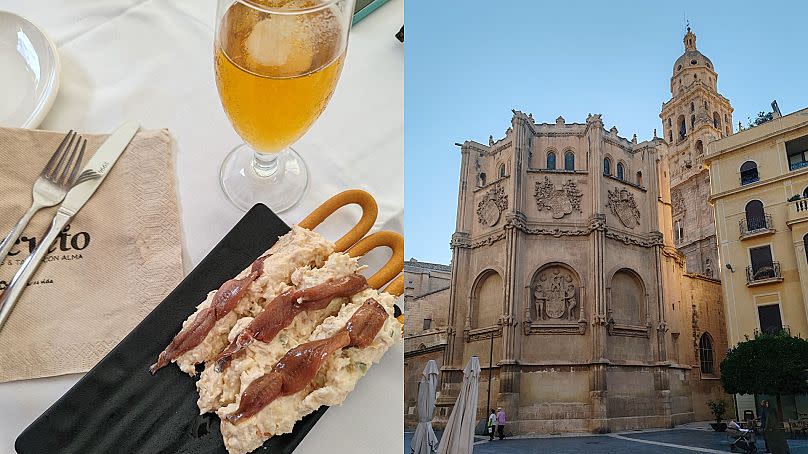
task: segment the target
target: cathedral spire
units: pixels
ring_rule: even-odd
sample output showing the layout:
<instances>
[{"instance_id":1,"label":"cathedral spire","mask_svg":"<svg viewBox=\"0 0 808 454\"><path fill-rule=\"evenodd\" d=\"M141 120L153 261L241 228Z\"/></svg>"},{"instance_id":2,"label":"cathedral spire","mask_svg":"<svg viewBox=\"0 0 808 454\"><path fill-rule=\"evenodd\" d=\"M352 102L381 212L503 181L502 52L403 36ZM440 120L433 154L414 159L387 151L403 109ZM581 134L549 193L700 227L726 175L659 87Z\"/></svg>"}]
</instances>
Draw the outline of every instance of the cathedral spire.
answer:
<instances>
[{"instance_id":1,"label":"cathedral spire","mask_svg":"<svg viewBox=\"0 0 808 454\"><path fill-rule=\"evenodd\" d=\"M696 50L696 36L691 30L691 28L688 21L687 32L684 37L683 41L685 46L685 51L692 51Z\"/></svg>"}]
</instances>

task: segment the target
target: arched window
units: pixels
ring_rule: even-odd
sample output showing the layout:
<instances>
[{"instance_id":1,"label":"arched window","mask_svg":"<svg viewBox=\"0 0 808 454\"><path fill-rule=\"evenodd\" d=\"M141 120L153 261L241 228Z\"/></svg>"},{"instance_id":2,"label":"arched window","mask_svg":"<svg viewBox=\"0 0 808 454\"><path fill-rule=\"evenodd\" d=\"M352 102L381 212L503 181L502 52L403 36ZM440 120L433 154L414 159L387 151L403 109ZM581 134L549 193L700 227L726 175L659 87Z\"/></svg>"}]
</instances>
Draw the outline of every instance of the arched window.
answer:
<instances>
[{"instance_id":1,"label":"arched window","mask_svg":"<svg viewBox=\"0 0 808 454\"><path fill-rule=\"evenodd\" d=\"M479 174L480 186L485 186L486 184L486 174L483 172Z\"/></svg>"},{"instance_id":2,"label":"arched window","mask_svg":"<svg viewBox=\"0 0 808 454\"><path fill-rule=\"evenodd\" d=\"M668 121L668 126L669 128L672 127L672 118L669 118Z\"/></svg>"},{"instance_id":3,"label":"arched window","mask_svg":"<svg viewBox=\"0 0 808 454\"><path fill-rule=\"evenodd\" d=\"M547 153L547 163L546 168L549 170L555 170L556 168L556 156L555 152L551 151Z\"/></svg>"},{"instance_id":4,"label":"arched window","mask_svg":"<svg viewBox=\"0 0 808 454\"><path fill-rule=\"evenodd\" d=\"M680 115L678 122L679 126L679 138L680 140L685 138L686 136L686 121L684 115Z\"/></svg>"},{"instance_id":5,"label":"arched window","mask_svg":"<svg viewBox=\"0 0 808 454\"><path fill-rule=\"evenodd\" d=\"M636 173L636 184L641 187L642 187L643 183L642 174L641 170Z\"/></svg>"},{"instance_id":6,"label":"arched window","mask_svg":"<svg viewBox=\"0 0 808 454\"><path fill-rule=\"evenodd\" d=\"M720 116L719 116L718 112L714 112L713 118L714 126L715 128L720 130L721 122Z\"/></svg>"},{"instance_id":7,"label":"arched window","mask_svg":"<svg viewBox=\"0 0 808 454\"><path fill-rule=\"evenodd\" d=\"M694 112L695 108L694 104L695 103L691 102L690 107L690 111L693 112Z\"/></svg>"},{"instance_id":8,"label":"arched window","mask_svg":"<svg viewBox=\"0 0 808 454\"><path fill-rule=\"evenodd\" d=\"M683 233L684 235L683 229L681 225L681 221L677 220L675 223L674 235L675 243L680 243L683 239Z\"/></svg>"},{"instance_id":9,"label":"arched window","mask_svg":"<svg viewBox=\"0 0 808 454\"><path fill-rule=\"evenodd\" d=\"M802 192L803 198L808 198L808 187L806 187L803 192L803 194Z\"/></svg>"},{"instance_id":10,"label":"arched window","mask_svg":"<svg viewBox=\"0 0 808 454\"><path fill-rule=\"evenodd\" d=\"M709 334L705 332L701 337L699 343L699 351L701 371L702 374L714 374L714 360L712 340Z\"/></svg>"},{"instance_id":11,"label":"arched window","mask_svg":"<svg viewBox=\"0 0 808 454\"><path fill-rule=\"evenodd\" d=\"M701 140L697 140L695 144L695 148L697 156L698 155L702 155L703 153L703 144Z\"/></svg>"},{"instance_id":12,"label":"arched window","mask_svg":"<svg viewBox=\"0 0 808 454\"><path fill-rule=\"evenodd\" d=\"M694 128L695 130L695 123L696 119L695 115L692 115L691 118L691 132Z\"/></svg>"},{"instance_id":13,"label":"arched window","mask_svg":"<svg viewBox=\"0 0 808 454\"><path fill-rule=\"evenodd\" d=\"M745 205L745 210L747 230L750 232L757 230L766 228L765 214L763 204L760 200L752 200Z\"/></svg>"},{"instance_id":14,"label":"arched window","mask_svg":"<svg viewBox=\"0 0 808 454\"><path fill-rule=\"evenodd\" d=\"M741 181L741 185L745 185L753 183L759 180L759 176L757 166L754 161L747 161L742 164L740 169Z\"/></svg>"},{"instance_id":15,"label":"arched window","mask_svg":"<svg viewBox=\"0 0 808 454\"><path fill-rule=\"evenodd\" d=\"M617 164L616 171L616 175L618 179L623 180L624 178L624 167L623 163L619 162Z\"/></svg>"},{"instance_id":16,"label":"arched window","mask_svg":"<svg viewBox=\"0 0 808 454\"><path fill-rule=\"evenodd\" d=\"M669 142L672 143L673 141L673 131L669 131Z\"/></svg>"},{"instance_id":17,"label":"arched window","mask_svg":"<svg viewBox=\"0 0 808 454\"><path fill-rule=\"evenodd\" d=\"M500 178L505 177L506 173L505 166L504 164L501 164L499 168L499 176Z\"/></svg>"},{"instance_id":18,"label":"arched window","mask_svg":"<svg viewBox=\"0 0 808 454\"><path fill-rule=\"evenodd\" d=\"M611 160L607 157L608 158L604 158L603 165L603 171L604 175L611 175Z\"/></svg>"},{"instance_id":19,"label":"arched window","mask_svg":"<svg viewBox=\"0 0 808 454\"><path fill-rule=\"evenodd\" d=\"M575 156L573 152L571 151L566 151L564 157L564 164L565 170L570 171L576 170L575 169Z\"/></svg>"}]
</instances>

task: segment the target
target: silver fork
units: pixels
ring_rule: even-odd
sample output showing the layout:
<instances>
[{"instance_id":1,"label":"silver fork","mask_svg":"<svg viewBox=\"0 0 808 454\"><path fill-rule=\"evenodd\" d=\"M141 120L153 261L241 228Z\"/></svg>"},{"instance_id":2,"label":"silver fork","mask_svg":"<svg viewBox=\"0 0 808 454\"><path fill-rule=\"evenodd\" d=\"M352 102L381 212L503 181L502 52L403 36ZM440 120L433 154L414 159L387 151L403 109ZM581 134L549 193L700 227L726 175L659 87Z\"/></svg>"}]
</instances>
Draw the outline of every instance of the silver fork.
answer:
<instances>
[{"instance_id":1,"label":"silver fork","mask_svg":"<svg viewBox=\"0 0 808 454\"><path fill-rule=\"evenodd\" d=\"M7 255L35 213L44 208L54 206L62 202L68 190L75 184L86 147L86 140L71 130L64 138L40 174L33 187L33 201L31 206L0 244L0 264L4 261Z\"/></svg>"}]
</instances>

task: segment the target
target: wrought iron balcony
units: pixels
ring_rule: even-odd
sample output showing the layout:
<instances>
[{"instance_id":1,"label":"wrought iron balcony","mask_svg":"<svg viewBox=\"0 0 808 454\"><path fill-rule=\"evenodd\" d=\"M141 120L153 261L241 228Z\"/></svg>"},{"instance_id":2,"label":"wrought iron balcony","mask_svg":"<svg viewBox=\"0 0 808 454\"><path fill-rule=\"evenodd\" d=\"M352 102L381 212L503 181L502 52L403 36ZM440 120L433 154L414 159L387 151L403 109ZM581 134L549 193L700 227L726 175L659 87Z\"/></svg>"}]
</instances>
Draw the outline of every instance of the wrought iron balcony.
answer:
<instances>
[{"instance_id":1,"label":"wrought iron balcony","mask_svg":"<svg viewBox=\"0 0 808 454\"><path fill-rule=\"evenodd\" d=\"M740 232L739 239L743 239L770 233L774 232L773 222L770 214L766 214L762 217L754 217L741 219L739 222L739 228Z\"/></svg>"},{"instance_id":2,"label":"wrought iron balcony","mask_svg":"<svg viewBox=\"0 0 808 454\"><path fill-rule=\"evenodd\" d=\"M790 163L789 166L789 170L791 170L791 171L803 168L808 167L808 161L798 161L800 162Z\"/></svg>"},{"instance_id":3,"label":"wrought iron balcony","mask_svg":"<svg viewBox=\"0 0 808 454\"><path fill-rule=\"evenodd\" d=\"M747 286L753 286L776 282L782 282L783 279L779 262L773 261L768 265L764 265L753 268L753 266L747 266L746 270L747 276Z\"/></svg>"}]
</instances>

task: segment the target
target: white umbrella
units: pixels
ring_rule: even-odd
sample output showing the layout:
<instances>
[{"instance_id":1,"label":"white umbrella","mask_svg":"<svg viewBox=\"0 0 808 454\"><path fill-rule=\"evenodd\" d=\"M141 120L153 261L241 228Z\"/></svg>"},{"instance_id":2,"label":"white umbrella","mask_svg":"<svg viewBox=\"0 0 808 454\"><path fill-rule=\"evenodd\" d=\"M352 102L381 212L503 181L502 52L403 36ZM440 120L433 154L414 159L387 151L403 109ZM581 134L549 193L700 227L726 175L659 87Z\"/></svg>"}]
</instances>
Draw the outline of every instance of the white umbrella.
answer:
<instances>
[{"instance_id":1,"label":"white umbrella","mask_svg":"<svg viewBox=\"0 0 808 454\"><path fill-rule=\"evenodd\" d=\"M460 393L449 418L438 448L438 454L471 454L473 447L478 395L478 385L481 368L477 357L473 355L464 370L463 384Z\"/></svg>"},{"instance_id":2,"label":"white umbrella","mask_svg":"<svg viewBox=\"0 0 808 454\"><path fill-rule=\"evenodd\" d=\"M438 382L438 369L435 360L429 360L423 371L418 388L418 397L417 406L419 421L411 442L411 454L430 454L437 449L438 441L432 426L432 420L435 407L437 382Z\"/></svg>"}]
</instances>

